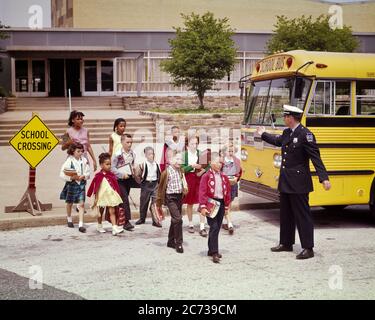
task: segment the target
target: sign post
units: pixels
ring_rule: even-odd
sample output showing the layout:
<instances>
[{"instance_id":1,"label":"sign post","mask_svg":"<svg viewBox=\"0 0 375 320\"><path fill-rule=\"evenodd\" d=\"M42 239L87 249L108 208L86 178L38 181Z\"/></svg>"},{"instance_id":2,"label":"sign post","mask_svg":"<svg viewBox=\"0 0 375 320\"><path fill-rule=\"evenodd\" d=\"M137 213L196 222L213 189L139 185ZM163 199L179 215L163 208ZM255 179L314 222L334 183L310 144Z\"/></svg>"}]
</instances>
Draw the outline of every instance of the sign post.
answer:
<instances>
[{"instance_id":1,"label":"sign post","mask_svg":"<svg viewBox=\"0 0 375 320\"><path fill-rule=\"evenodd\" d=\"M43 211L52 210L52 204L42 204L38 199L36 195L36 187L35 183L36 179L36 167L56 146L60 141L34 112L32 119L24 125L24 126L9 142L12 146L26 161L29 165L29 179L26 191L20 201L16 206L9 206L5 207L5 213L26 211L33 215L41 215Z\"/></svg>"}]
</instances>

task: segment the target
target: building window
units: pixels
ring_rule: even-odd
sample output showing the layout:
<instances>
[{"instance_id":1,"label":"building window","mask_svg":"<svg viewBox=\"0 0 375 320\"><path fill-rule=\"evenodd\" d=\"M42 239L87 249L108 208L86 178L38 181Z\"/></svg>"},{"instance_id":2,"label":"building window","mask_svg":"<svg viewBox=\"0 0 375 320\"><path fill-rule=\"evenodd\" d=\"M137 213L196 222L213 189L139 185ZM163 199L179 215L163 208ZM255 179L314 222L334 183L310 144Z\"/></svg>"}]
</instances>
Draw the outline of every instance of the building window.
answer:
<instances>
[{"instance_id":1,"label":"building window","mask_svg":"<svg viewBox=\"0 0 375 320\"><path fill-rule=\"evenodd\" d=\"M137 92L137 59L133 58L117 58L117 92Z\"/></svg>"},{"instance_id":2,"label":"building window","mask_svg":"<svg viewBox=\"0 0 375 320\"><path fill-rule=\"evenodd\" d=\"M356 86L356 96L357 114L360 115L375 115L375 81L357 81Z\"/></svg>"},{"instance_id":3,"label":"building window","mask_svg":"<svg viewBox=\"0 0 375 320\"><path fill-rule=\"evenodd\" d=\"M182 93L188 91L186 86L173 86L171 76L167 73L162 71L160 66L161 62L169 58L171 52L165 51L148 51L144 53L143 61L140 61L136 58L117 58L117 92L136 92L138 84L141 91L147 93ZM239 52L237 58L235 68L231 73L215 83L213 92L216 90L226 93L239 90L238 82L241 77L252 73L257 61L263 57L259 54L255 54L248 52ZM139 75L142 79L137 79Z\"/></svg>"}]
</instances>

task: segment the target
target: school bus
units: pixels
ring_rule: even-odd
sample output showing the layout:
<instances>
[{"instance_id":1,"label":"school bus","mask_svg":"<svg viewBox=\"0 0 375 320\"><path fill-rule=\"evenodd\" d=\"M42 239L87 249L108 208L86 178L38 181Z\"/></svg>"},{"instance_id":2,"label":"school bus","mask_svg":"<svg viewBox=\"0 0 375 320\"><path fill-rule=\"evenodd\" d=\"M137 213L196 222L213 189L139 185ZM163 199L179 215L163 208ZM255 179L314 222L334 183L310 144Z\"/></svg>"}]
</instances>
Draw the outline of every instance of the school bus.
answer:
<instances>
[{"instance_id":1,"label":"school bus","mask_svg":"<svg viewBox=\"0 0 375 320\"><path fill-rule=\"evenodd\" d=\"M369 204L373 219L375 216L375 54L316 52L297 50L272 55L258 61L252 74L240 80L240 87L246 89L244 115L241 131L241 159L244 172L239 186L242 191L275 201L279 199L277 188L282 157L280 149L264 142L255 131L257 126L265 126L267 132L280 135L285 127L283 120L283 105L293 105L303 110L302 124L310 129L315 135L323 161L327 169L332 187L330 191L326 192L320 184L314 168L310 160L314 189L310 196L310 206L317 206L343 208L348 205L361 204Z\"/></svg>"}]
</instances>

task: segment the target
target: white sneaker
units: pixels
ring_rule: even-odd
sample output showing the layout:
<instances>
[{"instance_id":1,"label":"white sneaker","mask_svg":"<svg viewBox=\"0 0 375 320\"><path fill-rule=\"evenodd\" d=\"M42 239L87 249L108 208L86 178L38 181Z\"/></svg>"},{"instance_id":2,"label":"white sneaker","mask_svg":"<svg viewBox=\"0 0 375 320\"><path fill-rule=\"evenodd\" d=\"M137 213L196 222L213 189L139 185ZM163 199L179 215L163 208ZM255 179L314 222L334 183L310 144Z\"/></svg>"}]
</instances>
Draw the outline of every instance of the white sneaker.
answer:
<instances>
[{"instance_id":1,"label":"white sneaker","mask_svg":"<svg viewBox=\"0 0 375 320\"><path fill-rule=\"evenodd\" d=\"M101 226L99 226L101 227L97 226L96 229L99 233L106 233L106 230Z\"/></svg>"},{"instance_id":2,"label":"white sneaker","mask_svg":"<svg viewBox=\"0 0 375 320\"><path fill-rule=\"evenodd\" d=\"M112 228L112 235L116 236L118 234L124 231L124 230L123 228L116 225L115 224Z\"/></svg>"}]
</instances>

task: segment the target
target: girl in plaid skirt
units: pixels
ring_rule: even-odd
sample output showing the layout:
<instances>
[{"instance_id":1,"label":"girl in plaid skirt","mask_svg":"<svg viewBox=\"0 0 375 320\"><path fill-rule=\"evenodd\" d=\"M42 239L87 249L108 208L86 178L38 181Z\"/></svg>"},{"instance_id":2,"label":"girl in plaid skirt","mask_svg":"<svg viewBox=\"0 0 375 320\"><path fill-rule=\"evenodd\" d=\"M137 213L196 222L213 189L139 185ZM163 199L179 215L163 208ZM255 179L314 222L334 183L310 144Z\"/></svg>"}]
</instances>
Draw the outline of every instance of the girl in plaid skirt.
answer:
<instances>
[{"instance_id":1,"label":"girl in plaid skirt","mask_svg":"<svg viewBox=\"0 0 375 320\"><path fill-rule=\"evenodd\" d=\"M67 217L68 227L74 228L71 215L73 203L78 204L79 216L79 231L85 234L86 230L83 226L84 205L85 199L85 189L87 180L90 178L90 168L87 159L83 156L84 148L82 144L78 143L72 143L69 147L67 152L69 156L68 157L62 166L60 172L60 177L65 181L65 185L60 195L60 199L66 201Z\"/></svg>"}]
</instances>

